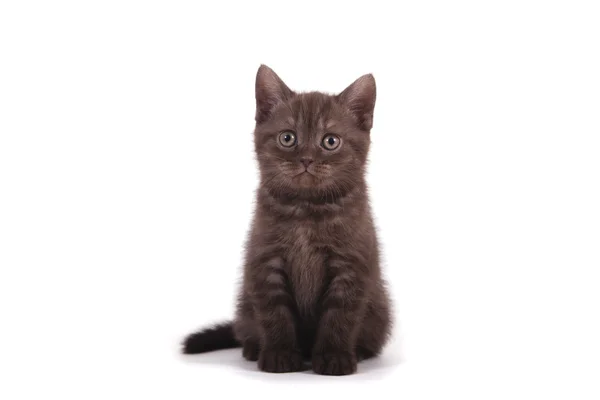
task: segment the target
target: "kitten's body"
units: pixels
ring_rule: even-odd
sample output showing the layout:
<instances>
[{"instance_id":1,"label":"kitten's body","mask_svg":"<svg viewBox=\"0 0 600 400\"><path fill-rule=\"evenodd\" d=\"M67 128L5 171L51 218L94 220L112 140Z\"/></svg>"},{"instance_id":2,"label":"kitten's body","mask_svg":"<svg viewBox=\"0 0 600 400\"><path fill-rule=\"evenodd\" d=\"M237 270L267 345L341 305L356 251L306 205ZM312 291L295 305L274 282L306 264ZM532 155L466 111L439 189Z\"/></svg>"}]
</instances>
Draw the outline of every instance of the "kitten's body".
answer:
<instances>
[{"instance_id":1,"label":"kitten's body","mask_svg":"<svg viewBox=\"0 0 600 400\"><path fill-rule=\"evenodd\" d=\"M387 292L380 270L377 238L370 210L364 174L375 98L375 84L371 75L363 76L337 96L314 92L297 94L290 90L272 70L262 65L257 75L255 147L262 179L257 194L257 205L246 249L243 283L240 288L235 322L190 335L185 342L184 353L196 353L241 344L245 358L257 361L263 371L282 372L301 370L303 359L310 358L315 373L339 375L355 372L357 360L378 355L391 333L391 315ZM294 136L294 142L287 143L286 132Z\"/></svg>"}]
</instances>

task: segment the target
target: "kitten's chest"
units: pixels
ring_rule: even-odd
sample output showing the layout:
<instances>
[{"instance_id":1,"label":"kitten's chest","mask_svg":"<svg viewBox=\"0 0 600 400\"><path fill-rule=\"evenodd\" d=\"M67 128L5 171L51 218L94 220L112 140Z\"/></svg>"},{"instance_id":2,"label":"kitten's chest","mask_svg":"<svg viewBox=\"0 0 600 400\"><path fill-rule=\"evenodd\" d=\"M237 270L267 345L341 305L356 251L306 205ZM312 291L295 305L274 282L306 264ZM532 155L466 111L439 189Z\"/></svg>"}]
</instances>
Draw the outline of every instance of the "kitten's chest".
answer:
<instances>
[{"instance_id":1,"label":"kitten's chest","mask_svg":"<svg viewBox=\"0 0 600 400\"><path fill-rule=\"evenodd\" d=\"M326 280L326 250L323 245L323 239L320 231L317 225L309 223L301 223L289 228L286 234L286 246L285 257L291 286L299 311L304 314L313 312Z\"/></svg>"}]
</instances>

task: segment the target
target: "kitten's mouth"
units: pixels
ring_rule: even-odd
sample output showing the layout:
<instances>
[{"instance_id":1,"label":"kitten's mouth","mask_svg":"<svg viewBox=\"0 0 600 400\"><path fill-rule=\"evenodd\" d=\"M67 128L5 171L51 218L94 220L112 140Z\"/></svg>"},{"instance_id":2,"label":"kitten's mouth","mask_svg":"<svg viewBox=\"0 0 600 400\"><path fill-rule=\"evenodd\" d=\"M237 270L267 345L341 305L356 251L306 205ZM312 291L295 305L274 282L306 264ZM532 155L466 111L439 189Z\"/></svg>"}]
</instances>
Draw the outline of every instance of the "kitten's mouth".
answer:
<instances>
[{"instance_id":1,"label":"kitten's mouth","mask_svg":"<svg viewBox=\"0 0 600 400\"><path fill-rule=\"evenodd\" d=\"M309 172L309 171L306 170L294 176L293 179L299 183L299 184L304 186L307 185L311 185L314 183L316 176Z\"/></svg>"},{"instance_id":2,"label":"kitten's mouth","mask_svg":"<svg viewBox=\"0 0 600 400\"><path fill-rule=\"evenodd\" d=\"M305 170L293 176L293 178L298 178L304 176L312 176L312 177L316 176L307 170Z\"/></svg>"}]
</instances>

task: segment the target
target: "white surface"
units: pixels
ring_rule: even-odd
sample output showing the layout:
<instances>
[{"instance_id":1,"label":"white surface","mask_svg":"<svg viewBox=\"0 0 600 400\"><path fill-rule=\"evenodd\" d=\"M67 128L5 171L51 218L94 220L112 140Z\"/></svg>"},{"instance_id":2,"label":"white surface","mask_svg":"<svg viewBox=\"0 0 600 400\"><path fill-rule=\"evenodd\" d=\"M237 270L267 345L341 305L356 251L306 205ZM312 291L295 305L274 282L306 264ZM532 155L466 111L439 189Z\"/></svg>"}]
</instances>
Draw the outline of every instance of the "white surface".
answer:
<instances>
[{"instance_id":1,"label":"white surface","mask_svg":"<svg viewBox=\"0 0 600 400\"><path fill-rule=\"evenodd\" d=\"M594 1L415 2L386 5L382 2L330 5L313 2L220 2L212 8L199 2L51 2L5 1L0 10L0 399L193 399L238 394L250 398L370 398L429 399L599 399L600 135L600 14ZM252 149L254 77L260 63L269 64L293 89L339 91L363 73L374 72L379 87L370 166L371 191L397 311L397 339L381 359L360 365L358 375L336 379L304 373L278 376L259 373L234 350L187 358L177 355L178 341L191 330L231 315L256 178Z\"/></svg>"}]
</instances>

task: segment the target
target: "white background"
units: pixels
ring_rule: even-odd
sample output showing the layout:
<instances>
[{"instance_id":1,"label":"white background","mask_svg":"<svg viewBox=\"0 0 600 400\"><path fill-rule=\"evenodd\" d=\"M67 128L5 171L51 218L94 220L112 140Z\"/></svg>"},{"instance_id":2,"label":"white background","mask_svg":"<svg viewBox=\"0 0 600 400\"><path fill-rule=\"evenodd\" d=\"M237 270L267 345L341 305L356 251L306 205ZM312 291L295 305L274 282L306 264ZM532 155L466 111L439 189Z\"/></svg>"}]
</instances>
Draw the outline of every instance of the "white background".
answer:
<instances>
[{"instance_id":1,"label":"white background","mask_svg":"<svg viewBox=\"0 0 600 400\"><path fill-rule=\"evenodd\" d=\"M416 399L598 399L600 395L600 281L600 15L596 2L570 1L259 2L103 1L2 1L0 13L0 399L196 399L238 395L247 398L383 398ZM368 178L397 316L395 339L380 359L361 364L357 375L336 378L304 373L274 375L257 372L255 364L242 361L239 349L186 358L178 355L179 340L194 329L232 316L244 241L252 211L257 176L252 147L255 72L262 62L272 67L294 90L340 91L363 73L373 72L379 85Z\"/></svg>"}]
</instances>

